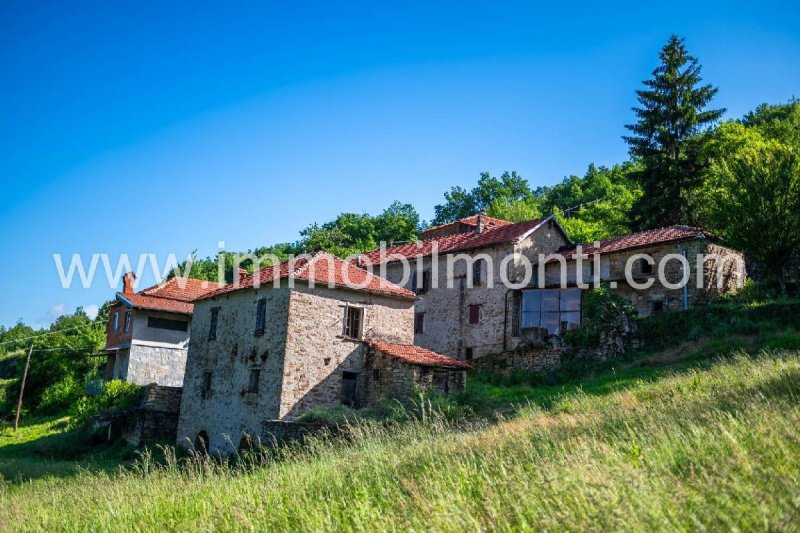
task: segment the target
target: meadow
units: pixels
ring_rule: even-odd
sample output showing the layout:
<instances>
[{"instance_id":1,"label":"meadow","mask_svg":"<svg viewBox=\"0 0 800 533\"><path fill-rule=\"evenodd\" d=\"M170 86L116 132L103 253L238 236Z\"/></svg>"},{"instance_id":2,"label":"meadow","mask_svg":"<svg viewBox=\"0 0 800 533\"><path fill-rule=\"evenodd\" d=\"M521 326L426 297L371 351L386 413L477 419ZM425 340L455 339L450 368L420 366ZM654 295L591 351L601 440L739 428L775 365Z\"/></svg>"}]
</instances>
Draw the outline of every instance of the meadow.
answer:
<instances>
[{"instance_id":1,"label":"meadow","mask_svg":"<svg viewBox=\"0 0 800 533\"><path fill-rule=\"evenodd\" d=\"M554 392L547 400L517 404L506 417L449 420L434 407L418 409L414 420L389 427L365 420L354 425L342 437L312 440L305 445L253 453L225 463L205 458L178 460L168 451L161 461L146 453L126 469L80 469L66 476L49 476L0 484L0 529L115 530L185 529L370 530L492 530L566 529L574 530L725 529L794 530L800 522L800 407L800 352L764 349L753 355L741 353L686 367L620 380L612 373L604 375L615 386ZM476 383L470 394L497 395L504 386Z\"/></svg>"}]
</instances>

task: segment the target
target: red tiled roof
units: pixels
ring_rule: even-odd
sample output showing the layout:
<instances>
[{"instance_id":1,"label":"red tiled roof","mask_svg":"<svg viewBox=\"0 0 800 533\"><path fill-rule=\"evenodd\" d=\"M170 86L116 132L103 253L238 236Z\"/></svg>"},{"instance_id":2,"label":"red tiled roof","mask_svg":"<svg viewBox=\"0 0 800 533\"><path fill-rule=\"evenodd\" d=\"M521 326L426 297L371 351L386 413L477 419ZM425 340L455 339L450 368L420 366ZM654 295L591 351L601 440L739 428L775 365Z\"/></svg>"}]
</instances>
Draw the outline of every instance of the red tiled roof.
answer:
<instances>
[{"instance_id":1,"label":"red tiled roof","mask_svg":"<svg viewBox=\"0 0 800 533\"><path fill-rule=\"evenodd\" d=\"M469 369L471 366L465 362L446 356L437 353L419 346L408 344L391 343L373 339L368 339L363 341L370 346L393 357L397 358L408 363L434 367L457 368Z\"/></svg>"},{"instance_id":2,"label":"red tiled roof","mask_svg":"<svg viewBox=\"0 0 800 533\"><path fill-rule=\"evenodd\" d=\"M321 285L327 285L331 284L335 287L342 287L360 291L412 300L416 299L415 293L392 283L359 267L353 262L342 260L328 253L318 252L309 257L298 257L294 262L286 261L260 270L252 274L248 274L241 277L238 285L230 284L204 295L201 299L210 298L236 291L254 287L257 282L259 286L270 286L275 279L282 280L291 278L298 280L311 281Z\"/></svg>"},{"instance_id":3,"label":"red tiled roof","mask_svg":"<svg viewBox=\"0 0 800 533\"><path fill-rule=\"evenodd\" d=\"M176 277L133 294L117 293L117 299L128 302L135 308L163 311L191 315L193 311L193 302L202 296L219 288L218 283L190 278L180 278Z\"/></svg>"},{"instance_id":4,"label":"red tiled roof","mask_svg":"<svg viewBox=\"0 0 800 533\"><path fill-rule=\"evenodd\" d=\"M490 246L503 243L516 242L552 217L547 217L504 225L488 229L479 234L474 232L458 233L390 247L386 249L385 262L396 261L403 257L410 259L428 256L433 253L434 246L438 246L437 253L442 254L447 254ZM374 265L379 263L381 259L381 250L374 250L360 256L365 260Z\"/></svg>"},{"instance_id":5,"label":"red tiled roof","mask_svg":"<svg viewBox=\"0 0 800 533\"><path fill-rule=\"evenodd\" d=\"M429 228L420 232L420 237L424 239L431 233L438 232L446 228L458 226L460 224L472 226L477 226L477 220L479 215L478 214L460 219L454 222ZM488 215L482 215L485 229L497 227L512 224L512 222L487 216Z\"/></svg>"},{"instance_id":6,"label":"red tiled roof","mask_svg":"<svg viewBox=\"0 0 800 533\"><path fill-rule=\"evenodd\" d=\"M582 253L590 255L610 253L686 240L699 238L712 237L714 236L703 228L681 225L676 225L667 227L643 231L627 235L614 237L600 241L598 247L593 244L582 244ZM577 251L573 248L563 254L569 258L574 258Z\"/></svg>"}]
</instances>

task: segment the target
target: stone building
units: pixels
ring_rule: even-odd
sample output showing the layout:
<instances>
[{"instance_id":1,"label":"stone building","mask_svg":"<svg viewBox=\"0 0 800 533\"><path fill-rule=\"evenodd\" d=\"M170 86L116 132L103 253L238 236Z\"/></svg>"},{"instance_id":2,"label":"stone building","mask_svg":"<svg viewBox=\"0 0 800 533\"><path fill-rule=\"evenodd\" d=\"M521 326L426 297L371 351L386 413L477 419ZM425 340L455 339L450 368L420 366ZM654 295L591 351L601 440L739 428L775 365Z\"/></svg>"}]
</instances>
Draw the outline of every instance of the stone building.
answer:
<instances>
[{"instance_id":1,"label":"stone building","mask_svg":"<svg viewBox=\"0 0 800 533\"><path fill-rule=\"evenodd\" d=\"M323 252L316 254L263 269L196 301L178 429L178 443L185 446L191 443L222 453L233 452L245 436L268 440L262 429L267 422L292 420L315 407L342 404L358 407L368 405L386 396L403 398L416 385L440 386L442 377L432 378L445 371L445 390L463 386L464 363L430 352L425 359L403 358L413 340L415 293ZM460 369L459 377L446 374L449 369ZM386 395L374 390L387 386ZM433 369L428 376L419 368Z\"/></svg>"},{"instance_id":2,"label":"stone building","mask_svg":"<svg viewBox=\"0 0 800 533\"><path fill-rule=\"evenodd\" d=\"M581 261L581 282L594 285L597 281L606 284L630 301L642 317L664 311L685 309L691 306L706 304L711 300L741 287L746 279L745 261L742 253L725 246L703 228L676 225L607 239L595 243L580 245ZM551 333L577 326L582 321L572 312L580 307L581 290L577 286L578 257L579 249L577 245L564 248L546 264L545 286L522 291L521 326L523 330L535 327L547 328ZM560 288L562 271L566 279L566 288Z\"/></svg>"},{"instance_id":3,"label":"stone building","mask_svg":"<svg viewBox=\"0 0 800 533\"><path fill-rule=\"evenodd\" d=\"M507 351L542 339L544 333L554 335L582 324L583 289L578 286L576 276L577 250L553 216L513 224L480 214L421 232L421 241L373 251L362 256L363 265L378 265L387 279L416 292L420 298L416 306L414 344L464 360ZM588 280L597 273L598 281L609 284L634 304L642 316L655 312L678 309L703 303L741 286L746 276L742 254L723 245L701 228L674 226L607 239L594 246L582 245L582 251L598 259L582 263L583 280ZM687 287L671 288L657 280L658 263L670 253L685 256L691 261ZM648 288L637 289L625 280L625 263L636 254L651 254L654 266L638 261L633 264L633 282L656 278ZM670 285L683 277L682 265L674 255L665 265L665 278ZM697 270L696 256L700 253L709 257ZM566 283L560 285L562 263ZM539 279L540 265L545 275L542 283ZM702 283L698 286L698 272L703 272ZM403 263L411 261L410 273Z\"/></svg>"},{"instance_id":4,"label":"stone building","mask_svg":"<svg viewBox=\"0 0 800 533\"><path fill-rule=\"evenodd\" d=\"M517 347L522 340L512 321L519 303L519 290L508 286L504 280L516 283L524 277L522 258L534 265L538 263L539 254L550 254L572 243L553 216L516 223L499 220L481 214L427 230L421 234L422 241L387 248L384 253L378 250L362 255L363 264L380 265L381 273L389 280L416 292L420 298L416 305L414 344L450 356L465 360ZM412 273L408 273L401 260L412 261ZM447 262L453 266L448 273Z\"/></svg>"},{"instance_id":5,"label":"stone building","mask_svg":"<svg viewBox=\"0 0 800 533\"><path fill-rule=\"evenodd\" d=\"M177 387L182 385L186 360L194 301L201 296L219 288L216 283L190 278L174 278L134 293L135 275L128 272L123 278L123 291L116 294L116 303L110 310L107 332L106 350L108 357L105 374L106 379L118 379L142 385L154 384Z\"/></svg>"}]
</instances>

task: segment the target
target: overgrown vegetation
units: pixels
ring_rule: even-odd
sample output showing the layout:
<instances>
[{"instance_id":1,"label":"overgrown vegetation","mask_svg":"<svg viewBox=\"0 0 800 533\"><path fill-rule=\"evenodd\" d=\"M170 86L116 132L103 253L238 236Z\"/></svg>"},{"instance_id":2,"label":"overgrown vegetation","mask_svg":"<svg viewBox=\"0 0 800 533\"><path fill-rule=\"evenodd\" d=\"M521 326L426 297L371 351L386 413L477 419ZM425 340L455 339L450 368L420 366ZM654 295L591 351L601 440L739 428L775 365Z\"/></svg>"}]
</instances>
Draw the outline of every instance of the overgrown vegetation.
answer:
<instances>
[{"instance_id":1,"label":"overgrown vegetation","mask_svg":"<svg viewBox=\"0 0 800 533\"><path fill-rule=\"evenodd\" d=\"M738 355L705 368L666 372L657 379L631 379L609 389L575 390L552 397L546 406L534 400L518 407L515 417L491 425L481 422L452 422L434 412L401 426L387 427L368 422L356 423L342 438L312 439L304 446L288 446L275 451L249 453L235 461L219 461L198 457L179 462L170 453L162 464L145 454L134 468L114 473L84 472L65 478L49 478L0 488L0 528L21 523L35 529L155 529L167 524L176 529L382 530L545 529L788 529L796 522L800 487L800 444L795 437L800 415L796 399L800 389L800 362L797 353L764 351L756 357Z\"/></svg>"},{"instance_id":2,"label":"overgrown vegetation","mask_svg":"<svg viewBox=\"0 0 800 533\"><path fill-rule=\"evenodd\" d=\"M125 382L118 380L112 380L107 382L103 382L98 393L91 396L84 396L77 400L70 411L69 429L86 429L90 424L93 418L104 412L124 409L136 403L141 398L142 387L133 383Z\"/></svg>"}]
</instances>

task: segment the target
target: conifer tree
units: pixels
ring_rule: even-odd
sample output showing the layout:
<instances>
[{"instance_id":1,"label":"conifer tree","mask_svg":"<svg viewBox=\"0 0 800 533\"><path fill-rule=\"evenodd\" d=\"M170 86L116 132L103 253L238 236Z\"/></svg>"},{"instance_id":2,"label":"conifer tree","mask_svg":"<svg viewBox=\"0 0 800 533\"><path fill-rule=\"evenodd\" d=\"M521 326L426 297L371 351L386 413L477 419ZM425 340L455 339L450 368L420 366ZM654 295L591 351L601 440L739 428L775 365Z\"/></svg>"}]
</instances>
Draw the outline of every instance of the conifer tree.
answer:
<instances>
[{"instance_id":1,"label":"conifer tree","mask_svg":"<svg viewBox=\"0 0 800 533\"><path fill-rule=\"evenodd\" d=\"M690 207L692 194L702 182L705 165L702 148L708 128L722 116L726 109L705 109L718 90L710 84L701 85L700 66L695 58L687 53L683 39L673 35L660 52L661 63L653 72L652 79L644 81L645 88L637 91L639 107L632 108L638 120L635 124L625 125L633 134L622 138L628 143L630 155L642 163L642 168L632 176L641 186L644 195L632 206L631 218L637 230L681 223L695 223Z\"/></svg>"}]
</instances>

